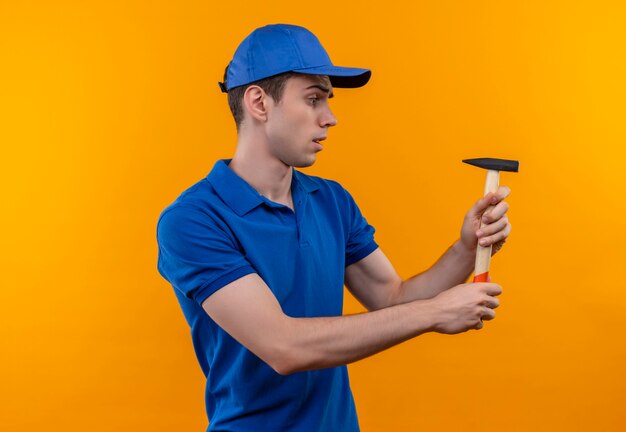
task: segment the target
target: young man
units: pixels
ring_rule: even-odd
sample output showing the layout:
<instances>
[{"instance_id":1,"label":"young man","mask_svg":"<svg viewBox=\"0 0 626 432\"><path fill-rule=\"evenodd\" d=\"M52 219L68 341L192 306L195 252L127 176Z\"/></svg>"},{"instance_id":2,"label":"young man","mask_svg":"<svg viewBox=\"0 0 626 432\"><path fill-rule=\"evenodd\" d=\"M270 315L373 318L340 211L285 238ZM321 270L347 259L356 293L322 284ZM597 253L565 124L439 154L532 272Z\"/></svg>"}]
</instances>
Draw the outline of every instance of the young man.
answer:
<instances>
[{"instance_id":1,"label":"young man","mask_svg":"<svg viewBox=\"0 0 626 432\"><path fill-rule=\"evenodd\" d=\"M372 73L365 69L335 67L314 34L299 26L273 25L257 29L241 43L227 69L221 88L226 91L238 130L237 148L232 160L219 160L209 175L186 191L162 213L158 225L159 271L172 284L190 327L197 357L207 378L206 405L211 431L358 431L359 427L345 365L427 332L456 333L482 328L482 321L494 319L501 287L492 283L464 284L473 269L477 242L499 249L511 231L504 199L510 191L506 187L477 201L464 218L460 239L428 270L403 282L373 239L374 232L347 191L336 182L302 174L293 168L313 165L330 128L338 123L329 106L334 87L363 87ZM342 317L343 285L370 311L362 314ZM479 232L481 218L489 223ZM496 207L485 213L491 203Z\"/></svg>"}]
</instances>

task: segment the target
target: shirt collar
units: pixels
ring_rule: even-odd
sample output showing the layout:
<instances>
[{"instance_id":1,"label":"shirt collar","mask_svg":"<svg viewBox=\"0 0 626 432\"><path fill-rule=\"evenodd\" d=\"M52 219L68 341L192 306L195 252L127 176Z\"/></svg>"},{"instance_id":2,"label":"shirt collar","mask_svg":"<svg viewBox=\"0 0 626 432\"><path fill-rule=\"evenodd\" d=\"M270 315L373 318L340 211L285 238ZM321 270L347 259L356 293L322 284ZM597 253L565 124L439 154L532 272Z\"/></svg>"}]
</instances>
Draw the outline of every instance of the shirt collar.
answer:
<instances>
[{"instance_id":1,"label":"shirt collar","mask_svg":"<svg viewBox=\"0 0 626 432\"><path fill-rule=\"evenodd\" d=\"M302 190L306 193L311 193L319 189L319 187L315 181L308 176L292 168L292 175L293 173L292 182L292 189L295 184L301 185Z\"/></svg>"},{"instance_id":2,"label":"shirt collar","mask_svg":"<svg viewBox=\"0 0 626 432\"><path fill-rule=\"evenodd\" d=\"M221 199L236 213L241 217L266 201L255 189L228 167L228 165L232 159L224 159L217 161L207 178ZM299 186L304 193L311 193L319 188L315 182L307 176L299 172L292 168L292 192Z\"/></svg>"}]
</instances>

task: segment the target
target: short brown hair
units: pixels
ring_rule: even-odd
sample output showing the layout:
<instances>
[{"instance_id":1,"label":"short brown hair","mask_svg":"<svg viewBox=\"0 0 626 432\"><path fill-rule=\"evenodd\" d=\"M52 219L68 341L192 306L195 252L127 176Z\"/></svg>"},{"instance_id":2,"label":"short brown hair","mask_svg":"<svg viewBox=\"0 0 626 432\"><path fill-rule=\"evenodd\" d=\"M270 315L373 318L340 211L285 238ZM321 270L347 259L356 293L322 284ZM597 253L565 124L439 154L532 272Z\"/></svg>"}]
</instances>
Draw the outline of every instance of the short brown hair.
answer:
<instances>
[{"instance_id":1,"label":"short brown hair","mask_svg":"<svg viewBox=\"0 0 626 432\"><path fill-rule=\"evenodd\" d=\"M266 78L244 85L233 88L228 91L228 103L236 124L238 130L243 119L243 97L247 88L253 85L259 86L261 88L277 103L281 100L287 80L292 77L299 74L292 72L287 72L285 73ZM224 82L226 83L227 68L224 75Z\"/></svg>"}]
</instances>

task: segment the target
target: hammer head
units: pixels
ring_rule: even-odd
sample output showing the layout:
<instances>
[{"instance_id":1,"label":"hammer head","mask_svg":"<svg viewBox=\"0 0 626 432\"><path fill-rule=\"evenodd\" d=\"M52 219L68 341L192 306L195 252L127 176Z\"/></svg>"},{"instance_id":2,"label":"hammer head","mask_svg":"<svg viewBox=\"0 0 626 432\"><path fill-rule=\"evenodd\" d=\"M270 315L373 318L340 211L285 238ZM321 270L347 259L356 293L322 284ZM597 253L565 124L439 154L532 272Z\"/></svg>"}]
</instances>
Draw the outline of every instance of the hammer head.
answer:
<instances>
[{"instance_id":1,"label":"hammer head","mask_svg":"<svg viewBox=\"0 0 626 432\"><path fill-rule=\"evenodd\" d=\"M519 168L519 161L513 160L500 159L490 158L477 158L475 159L469 159L463 160L463 162L472 165L489 170L501 171L518 172Z\"/></svg>"}]
</instances>

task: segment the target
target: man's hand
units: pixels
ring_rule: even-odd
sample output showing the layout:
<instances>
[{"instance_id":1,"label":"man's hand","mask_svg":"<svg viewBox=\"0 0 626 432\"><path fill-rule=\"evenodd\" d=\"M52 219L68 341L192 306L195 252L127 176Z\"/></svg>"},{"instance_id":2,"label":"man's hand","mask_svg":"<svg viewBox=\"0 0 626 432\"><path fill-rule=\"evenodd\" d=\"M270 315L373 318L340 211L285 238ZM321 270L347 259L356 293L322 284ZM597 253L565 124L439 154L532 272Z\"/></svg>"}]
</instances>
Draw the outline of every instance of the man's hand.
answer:
<instances>
[{"instance_id":1,"label":"man's hand","mask_svg":"<svg viewBox=\"0 0 626 432\"><path fill-rule=\"evenodd\" d=\"M482 329L483 321L495 319L495 308L499 306L499 301L495 296L501 294L502 289L499 285L492 283L471 283L456 286L441 293L431 300L433 309L437 318L434 328L436 332L447 334L456 334L472 329Z\"/></svg>"},{"instance_id":2,"label":"man's hand","mask_svg":"<svg viewBox=\"0 0 626 432\"><path fill-rule=\"evenodd\" d=\"M205 300L202 305L211 318L226 332L273 368L280 374L289 374L300 371L333 367L350 363L369 356L429 331L468 331L467 320L475 329L477 320L490 315L481 304L493 304L494 300L475 287L489 286L493 288L496 284L472 284L467 293L457 289L456 294L404 303L366 313L343 316L300 318L286 315L270 289L258 274L249 274L221 288Z\"/></svg>"},{"instance_id":3,"label":"man's hand","mask_svg":"<svg viewBox=\"0 0 626 432\"><path fill-rule=\"evenodd\" d=\"M475 251L478 242L485 247L492 245L492 255L496 253L503 245L511 232L511 225L506 214L509 208L508 203L503 200L511 193L510 188L505 186L501 186L496 193L490 193L478 200L465 216L461 231L461 244L469 251ZM481 228L481 218L483 222L483 227ZM492 208L488 207L496 206Z\"/></svg>"}]
</instances>

